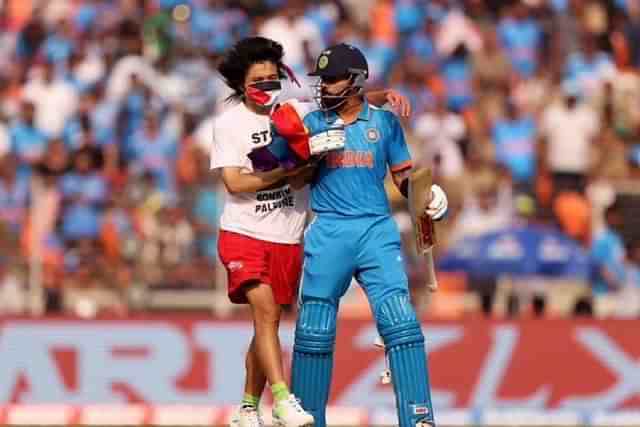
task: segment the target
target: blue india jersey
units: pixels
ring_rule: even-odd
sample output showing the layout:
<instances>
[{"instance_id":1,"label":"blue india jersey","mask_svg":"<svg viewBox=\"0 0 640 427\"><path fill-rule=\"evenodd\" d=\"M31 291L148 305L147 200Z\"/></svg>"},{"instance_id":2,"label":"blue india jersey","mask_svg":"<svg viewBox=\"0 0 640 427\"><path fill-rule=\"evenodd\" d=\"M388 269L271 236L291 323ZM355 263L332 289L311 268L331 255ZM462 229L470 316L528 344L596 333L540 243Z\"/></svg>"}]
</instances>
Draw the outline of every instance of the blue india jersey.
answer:
<instances>
[{"instance_id":1,"label":"blue india jersey","mask_svg":"<svg viewBox=\"0 0 640 427\"><path fill-rule=\"evenodd\" d=\"M594 238L591 249L591 256L594 272L593 291L598 294L605 293L611 290L601 274L600 269L605 266L614 276L617 282L620 284L624 283L625 273L625 249L624 244L620 236L614 230L607 229Z\"/></svg>"},{"instance_id":2,"label":"blue india jersey","mask_svg":"<svg viewBox=\"0 0 640 427\"><path fill-rule=\"evenodd\" d=\"M390 215L391 211L384 186L384 180L388 169L397 172L411 167L411 158L400 123L394 113L371 106L365 101L357 120L345 126L346 140L344 149L334 151L327 154L320 163L314 180L311 185L311 209L318 214L332 214L352 217ZM340 123L336 113L332 112L313 111L305 116L304 123L312 135L316 134Z\"/></svg>"},{"instance_id":3,"label":"blue india jersey","mask_svg":"<svg viewBox=\"0 0 640 427\"><path fill-rule=\"evenodd\" d=\"M530 77L534 75L538 67L539 60L538 57L543 35L540 26L536 20L532 19L527 19L523 21L518 21L508 18L501 21L498 26L498 34L506 51L512 65L517 72L526 77Z\"/></svg>"},{"instance_id":4,"label":"blue india jersey","mask_svg":"<svg viewBox=\"0 0 640 427\"><path fill-rule=\"evenodd\" d=\"M493 126L492 135L495 148L497 161L508 168L516 182L529 182L534 178L536 171L536 153L537 133L535 121L531 118L524 118L513 120L500 120Z\"/></svg>"}]
</instances>

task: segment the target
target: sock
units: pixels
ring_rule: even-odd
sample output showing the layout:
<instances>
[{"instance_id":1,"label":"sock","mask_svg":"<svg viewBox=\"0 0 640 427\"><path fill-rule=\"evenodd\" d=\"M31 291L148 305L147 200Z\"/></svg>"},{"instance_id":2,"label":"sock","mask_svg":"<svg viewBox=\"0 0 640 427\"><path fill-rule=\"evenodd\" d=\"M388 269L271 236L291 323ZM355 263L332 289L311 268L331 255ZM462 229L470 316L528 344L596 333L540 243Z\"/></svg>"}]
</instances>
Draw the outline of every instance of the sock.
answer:
<instances>
[{"instance_id":1,"label":"sock","mask_svg":"<svg viewBox=\"0 0 640 427\"><path fill-rule=\"evenodd\" d=\"M252 394L245 393L241 403L242 406L251 406L255 408L258 408L260 400L260 397L251 395Z\"/></svg>"},{"instance_id":2,"label":"sock","mask_svg":"<svg viewBox=\"0 0 640 427\"><path fill-rule=\"evenodd\" d=\"M276 403L280 401L285 400L289 397L290 393L288 387L284 382L282 382L271 385L271 388L274 400Z\"/></svg>"}]
</instances>

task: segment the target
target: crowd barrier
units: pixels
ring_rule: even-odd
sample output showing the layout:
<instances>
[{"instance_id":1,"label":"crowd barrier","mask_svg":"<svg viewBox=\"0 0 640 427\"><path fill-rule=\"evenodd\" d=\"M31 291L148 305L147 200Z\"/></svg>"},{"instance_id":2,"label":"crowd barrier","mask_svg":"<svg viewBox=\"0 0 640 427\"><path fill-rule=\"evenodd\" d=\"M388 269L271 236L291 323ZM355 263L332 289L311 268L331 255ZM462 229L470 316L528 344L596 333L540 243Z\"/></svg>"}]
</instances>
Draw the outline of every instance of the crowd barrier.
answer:
<instances>
[{"instance_id":1,"label":"crowd barrier","mask_svg":"<svg viewBox=\"0 0 640 427\"><path fill-rule=\"evenodd\" d=\"M249 321L217 321L201 318L176 316L89 320L58 318L0 320L0 424L32 424L43 416L50 424L115 425L220 425L227 419L230 407L242 396L244 353L253 333ZM499 321L471 319L462 321L424 321L436 415L442 425L640 425L640 320L537 320ZM333 426L395 425L393 388L379 383L379 374L385 366L384 354L372 345L377 332L371 320L341 319L338 330L329 420ZM294 323L284 322L280 337L290 361ZM265 392L265 409L272 402Z\"/></svg>"}]
</instances>

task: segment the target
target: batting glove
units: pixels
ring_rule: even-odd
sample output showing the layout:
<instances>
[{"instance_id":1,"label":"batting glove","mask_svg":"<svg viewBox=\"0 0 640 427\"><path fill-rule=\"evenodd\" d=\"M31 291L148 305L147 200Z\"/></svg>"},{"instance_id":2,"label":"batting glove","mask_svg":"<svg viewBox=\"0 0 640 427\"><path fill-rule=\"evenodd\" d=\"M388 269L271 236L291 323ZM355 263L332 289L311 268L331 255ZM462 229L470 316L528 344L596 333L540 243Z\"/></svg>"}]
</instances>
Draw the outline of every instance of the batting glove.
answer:
<instances>
[{"instance_id":1,"label":"batting glove","mask_svg":"<svg viewBox=\"0 0 640 427\"><path fill-rule=\"evenodd\" d=\"M436 221L442 219L446 213L448 208L448 200L444 190L439 186L434 183L431 187L431 193L432 197L431 201L427 207L426 212L432 219Z\"/></svg>"}]
</instances>

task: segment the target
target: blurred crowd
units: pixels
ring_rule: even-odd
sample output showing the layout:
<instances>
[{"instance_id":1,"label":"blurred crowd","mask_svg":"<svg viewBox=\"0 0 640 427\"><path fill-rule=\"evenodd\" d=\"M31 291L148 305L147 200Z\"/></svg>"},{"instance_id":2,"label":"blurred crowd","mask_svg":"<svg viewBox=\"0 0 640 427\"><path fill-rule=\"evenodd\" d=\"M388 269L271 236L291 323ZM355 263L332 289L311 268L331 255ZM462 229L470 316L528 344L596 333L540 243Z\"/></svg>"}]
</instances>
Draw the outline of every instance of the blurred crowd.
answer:
<instances>
[{"instance_id":1,"label":"blurred crowd","mask_svg":"<svg viewBox=\"0 0 640 427\"><path fill-rule=\"evenodd\" d=\"M450 197L450 215L439 228L439 252L464 239L518 224L555 227L581 244L595 265L587 294L609 294L640 286L640 201L640 140L640 0L128 0L0 0L0 292L6 311L21 311L35 270L46 291L46 310L64 311L67 292L90 290L108 291L113 297L111 308L124 313L139 289L209 289L217 286L217 227L222 193L219 180L208 168L212 117L226 107L227 90L215 71L220 57L237 39L257 33L283 43L286 61L302 81L322 48L340 40L359 46L370 63L370 88L392 87L410 98L414 114L403 122L416 163L431 167ZM420 282L421 262L411 251L411 225L401 198L389 187L406 243L411 281ZM43 259L41 268L30 260Z\"/></svg>"}]
</instances>

